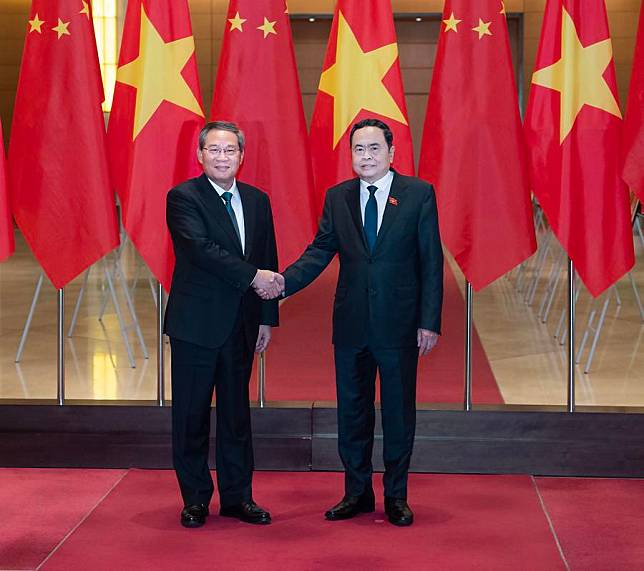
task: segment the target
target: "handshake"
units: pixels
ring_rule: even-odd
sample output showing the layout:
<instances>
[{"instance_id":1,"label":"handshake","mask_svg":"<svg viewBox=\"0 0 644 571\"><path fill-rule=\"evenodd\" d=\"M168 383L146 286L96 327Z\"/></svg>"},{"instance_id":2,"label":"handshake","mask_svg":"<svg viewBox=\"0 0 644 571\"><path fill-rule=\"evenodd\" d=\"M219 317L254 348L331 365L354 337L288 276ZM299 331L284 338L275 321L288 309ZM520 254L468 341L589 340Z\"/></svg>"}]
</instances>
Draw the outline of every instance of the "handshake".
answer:
<instances>
[{"instance_id":1,"label":"handshake","mask_svg":"<svg viewBox=\"0 0 644 571\"><path fill-rule=\"evenodd\" d=\"M259 297L265 300L270 300L281 296L285 288L285 282L284 278L281 274L268 270L259 269L251 285Z\"/></svg>"}]
</instances>

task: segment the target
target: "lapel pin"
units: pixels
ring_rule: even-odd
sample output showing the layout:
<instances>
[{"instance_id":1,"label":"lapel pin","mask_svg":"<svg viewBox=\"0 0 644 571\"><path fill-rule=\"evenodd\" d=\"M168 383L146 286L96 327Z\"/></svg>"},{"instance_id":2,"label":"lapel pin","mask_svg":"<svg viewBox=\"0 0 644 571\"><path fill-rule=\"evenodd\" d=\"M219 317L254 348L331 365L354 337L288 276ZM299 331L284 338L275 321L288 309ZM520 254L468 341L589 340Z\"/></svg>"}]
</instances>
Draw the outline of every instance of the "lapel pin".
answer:
<instances>
[{"instance_id":1,"label":"lapel pin","mask_svg":"<svg viewBox=\"0 0 644 571\"><path fill-rule=\"evenodd\" d=\"M395 198L391 196L389 196L388 199L388 203L394 206L397 206L398 204L398 200Z\"/></svg>"}]
</instances>

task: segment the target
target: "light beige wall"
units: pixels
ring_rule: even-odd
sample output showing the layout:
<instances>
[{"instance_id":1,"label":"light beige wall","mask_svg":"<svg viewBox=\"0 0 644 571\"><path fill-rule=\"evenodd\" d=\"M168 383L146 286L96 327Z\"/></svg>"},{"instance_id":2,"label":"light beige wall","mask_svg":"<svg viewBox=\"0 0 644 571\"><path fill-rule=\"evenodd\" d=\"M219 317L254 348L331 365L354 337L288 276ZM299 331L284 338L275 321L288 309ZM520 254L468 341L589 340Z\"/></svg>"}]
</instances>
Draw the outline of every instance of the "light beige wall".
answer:
<instances>
[{"instance_id":1,"label":"light beige wall","mask_svg":"<svg viewBox=\"0 0 644 571\"><path fill-rule=\"evenodd\" d=\"M5 141L8 136L23 43L31 0L0 0L0 116L5 127ZM195 37L202 92L207 111L209 111L220 46L228 4L227 0L189 0ZM625 103L632 62L638 17L641 0L606 0L609 13L610 28L613 41L621 102ZM505 0L506 9L511 12L524 12L525 18L524 65L526 79L530 78L535 57L545 0ZM436 13L442 10L442 0L392 0L393 11L399 13ZM289 0L289 9L292 14L332 13L335 0Z\"/></svg>"}]
</instances>

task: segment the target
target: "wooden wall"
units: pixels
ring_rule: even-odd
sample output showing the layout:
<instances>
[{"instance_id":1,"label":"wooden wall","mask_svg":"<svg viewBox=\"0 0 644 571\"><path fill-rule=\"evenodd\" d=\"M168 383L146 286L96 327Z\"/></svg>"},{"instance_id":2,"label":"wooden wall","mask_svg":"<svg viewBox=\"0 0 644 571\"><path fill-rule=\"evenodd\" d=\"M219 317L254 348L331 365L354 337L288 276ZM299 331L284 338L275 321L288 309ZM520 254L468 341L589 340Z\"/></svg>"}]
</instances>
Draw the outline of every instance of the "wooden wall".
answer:
<instances>
[{"instance_id":1,"label":"wooden wall","mask_svg":"<svg viewBox=\"0 0 644 571\"><path fill-rule=\"evenodd\" d=\"M26 30L26 22L31 4L31 0L0 0L0 115L5 131L5 142L8 138L22 49ZM228 2L224 0L189 0L193 23L202 92L207 113L209 111ZM614 49L621 103L625 104L632 62L638 18L641 0L606 0ZM543 12L546 0L505 0L507 11L524 14L523 66L526 79L531 76L538 43ZM395 14L436 14L442 11L443 0L391 0ZM332 13L335 0L289 0L289 12L294 15L312 14L327 15ZM409 108L420 106L423 95L409 73L406 74ZM406 49L401 41L401 58ZM123 5L126 0L119 0ZM408 37L400 37L406 41ZM409 37L413 41L413 34Z\"/></svg>"}]
</instances>

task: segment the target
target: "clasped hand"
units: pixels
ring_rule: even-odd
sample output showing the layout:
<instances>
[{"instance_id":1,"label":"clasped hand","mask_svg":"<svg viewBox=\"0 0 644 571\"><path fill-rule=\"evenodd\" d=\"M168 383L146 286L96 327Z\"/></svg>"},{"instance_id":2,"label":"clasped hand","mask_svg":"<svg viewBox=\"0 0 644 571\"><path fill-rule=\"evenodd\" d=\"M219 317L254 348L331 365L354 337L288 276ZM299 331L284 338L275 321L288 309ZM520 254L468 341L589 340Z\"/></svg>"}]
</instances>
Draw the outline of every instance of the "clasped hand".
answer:
<instances>
[{"instance_id":1,"label":"clasped hand","mask_svg":"<svg viewBox=\"0 0 644 571\"><path fill-rule=\"evenodd\" d=\"M285 282L284 278L281 274L268 270L263 270L259 269L252 283L252 286L259 297L265 300L275 299L283 294L285 286Z\"/></svg>"}]
</instances>

